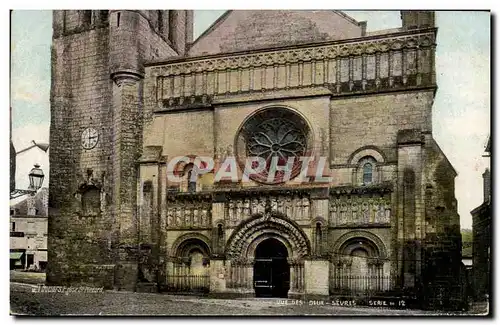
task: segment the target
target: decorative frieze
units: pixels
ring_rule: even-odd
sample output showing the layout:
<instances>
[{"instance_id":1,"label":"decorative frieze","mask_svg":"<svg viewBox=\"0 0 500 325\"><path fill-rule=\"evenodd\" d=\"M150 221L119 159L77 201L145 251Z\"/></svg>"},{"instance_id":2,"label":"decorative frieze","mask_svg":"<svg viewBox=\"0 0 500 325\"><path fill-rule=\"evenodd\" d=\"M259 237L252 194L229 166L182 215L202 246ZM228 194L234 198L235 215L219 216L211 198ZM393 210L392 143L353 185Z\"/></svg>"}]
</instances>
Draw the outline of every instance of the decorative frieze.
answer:
<instances>
[{"instance_id":1,"label":"decorative frieze","mask_svg":"<svg viewBox=\"0 0 500 325\"><path fill-rule=\"evenodd\" d=\"M180 100L169 101L172 98L183 97L187 98L194 97L196 103L202 95L212 96L237 93L327 85L335 93L377 90L394 87L432 85L433 81L432 57L435 44L435 34L433 30L397 36L391 34L377 38L359 39L340 43L303 48L285 49L266 52L193 60L148 67L148 74L156 79L158 108L167 109ZM189 103L190 99L181 102Z\"/></svg>"},{"instance_id":2,"label":"decorative frieze","mask_svg":"<svg viewBox=\"0 0 500 325\"><path fill-rule=\"evenodd\" d=\"M291 195L289 196L266 196L237 199L229 199L226 205L226 221L229 226L236 226L241 222L257 214L263 215L268 208L272 212L277 212L293 220L310 220L310 207L311 203L309 198L295 195Z\"/></svg>"},{"instance_id":3,"label":"decorative frieze","mask_svg":"<svg viewBox=\"0 0 500 325\"><path fill-rule=\"evenodd\" d=\"M375 195L373 196L363 195L361 196L342 196L330 198L330 220L329 224L332 226L353 226L373 224L389 224L391 216L391 205L390 196L386 195L386 196Z\"/></svg>"},{"instance_id":4,"label":"decorative frieze","mask_svg":"<svg viewBox=\"0 0 500 325\"><path fill-rule=\"evenodd\" d=\"M211 206L207 205L179 205L167 208L167 226L170 228L200 228L211 227Z\"/></svg>"},{"instance_id":5,"label":"decorative frieze","mask_svg":"<svg viewBox=\"0 0 500 325\"><path fill-rule=\"evenodd\" d=\"M358 39L341 43L303 48L299 48L271 51L263 53L258 53L238 55L179 62L157 66L150 67L151 73L157 76L165 76L198 73L209 71L256 67L261 67L274 66L289 63L298 63L311 62L340 57L358 56L365 54L372 54L378 52L385 52L406 49L417 49L435 45L435 36L434 31L424 31L419 33L396 36L389 34L383 37L375 38L370 38L363 40Z\"/></svg>"}]
</instances>

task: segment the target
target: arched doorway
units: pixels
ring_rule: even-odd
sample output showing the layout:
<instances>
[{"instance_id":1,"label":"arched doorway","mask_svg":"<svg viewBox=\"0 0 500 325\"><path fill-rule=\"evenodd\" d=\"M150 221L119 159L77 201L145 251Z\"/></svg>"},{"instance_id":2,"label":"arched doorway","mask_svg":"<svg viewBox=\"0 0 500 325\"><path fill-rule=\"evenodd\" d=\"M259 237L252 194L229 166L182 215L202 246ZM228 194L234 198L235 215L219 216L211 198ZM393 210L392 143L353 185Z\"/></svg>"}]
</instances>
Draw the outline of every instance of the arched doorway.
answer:
<instances>
[{"instance_id":1,"label":"arched doorway","mask_svg":"<svg viewBox=\"0 0 500 325\"><path fill-rule=\"evenodd\" d=\"M351 263L350 272L351 279L350 290L357 292L362 292L370 289L370 282L376 279L371 279L371 275L368 264L369 264L369 254L363 246L359 248L355 248L350 254L350 259Z\"/></svg>"},{"instance_id":2,"label":"arched doorway","mask_svg":"<svg viewBox=\"0 0 500 325\"><path fill-rule=\"evenodd\" d=\"M256 248L255 252L254 275L254 285L256 297L279 297L286 298L290 287L290 267L287 261L288 254L287 249L282 242L274 238L268 238L259 244Z\"/></svg>"},{"instance_id":3,"label":"arched doorway","mask_svg":"<svg viewBox=\"0 0 500 325\"><path fill-rule=\"evenodd\" d=\"M384 274L384 264L387 255L384 243L375 235L369 232L363 231L352 231L341 236L333 246L332 250L335 255L333 270L333 286L330 288L336 293L342 292L353 295L368 295L389 290L391 285L391 279Z\"/></svg>"},{"instance_id":4,"label":"arched doorway","mask_svg":"<svg viewBox=\"0 0 500 325\"><path fill-rule=\"evenodd\" d=\"M247 291L255 291L255 280L264 281L270 285L271 274L269 270L273 267L275 273L282 267L285 274L274 275L273 281L274 285L278 284L275 291L281 287L284 292L280 296L286 296L287 292L296 293L304 293L304 257L311 255L311 245L305 233L295 222L279 214L256 215L239 226L231 235L226 245L225 254L227 259L231 261L229 269L229 276L226 282L226 288ZM272 296L273 292L265 291L259 292L259 296L263 295ZM277 282L280 278L284 280ZM273 265L272 260L276 260Z\"/></svg>"},{"instance_id":5,"label":"arched doorway","mask_svg":"<svg viewBox=\"0 0 500 325\"><path fill-rule=\"evenodd\" d=\"M210 271L209 273L211 250L207 243L208 239L202 235L194 233L190 233L182 236L177 239L172 246L172 251L176 254L172 258L173 263L172 268L167 277L167 282L171 291L186 292L208 292L210 285Z\"/></svg>"}]
</instances>

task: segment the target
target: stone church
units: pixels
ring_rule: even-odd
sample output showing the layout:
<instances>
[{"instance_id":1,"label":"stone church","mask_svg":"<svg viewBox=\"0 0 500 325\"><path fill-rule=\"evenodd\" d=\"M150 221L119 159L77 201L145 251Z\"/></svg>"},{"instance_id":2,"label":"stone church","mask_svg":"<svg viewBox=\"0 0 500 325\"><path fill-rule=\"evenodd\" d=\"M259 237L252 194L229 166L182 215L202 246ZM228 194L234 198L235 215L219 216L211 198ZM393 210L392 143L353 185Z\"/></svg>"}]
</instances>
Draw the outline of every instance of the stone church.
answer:
<instances>
[{"instance_id":1,"label":"stone church","mask_svg":"<svg viewBox=\"0 0 500 325\"><path fill-rule=\"evenodd\" d=\"M222 294L257 296L337 296L398 294L423 295L442 301L443 292L456 285L460 258L460 229L454 190L456 173L432 136L432 105L437 88L435 72L436 33L434 11L401 11L402 27L367 33L367 22L359 22L340 11L228 11L193 41L193 11L184 10L70 10L53 12L52 81L51 98L49 234L47 282L53 284L87 284L122 290L175 291L199 291ZM248 156L288 158L310 156L311 174L328 178L320 183L314 177L298 180L296 171L285 181L269 181L260 174L234 181L215 177L216 168L202 174L195 157L209 157L217 167L228 157L234 157L240 177ZM170 181L169 167L180 181Z\"/></svg>"}]
</instances>

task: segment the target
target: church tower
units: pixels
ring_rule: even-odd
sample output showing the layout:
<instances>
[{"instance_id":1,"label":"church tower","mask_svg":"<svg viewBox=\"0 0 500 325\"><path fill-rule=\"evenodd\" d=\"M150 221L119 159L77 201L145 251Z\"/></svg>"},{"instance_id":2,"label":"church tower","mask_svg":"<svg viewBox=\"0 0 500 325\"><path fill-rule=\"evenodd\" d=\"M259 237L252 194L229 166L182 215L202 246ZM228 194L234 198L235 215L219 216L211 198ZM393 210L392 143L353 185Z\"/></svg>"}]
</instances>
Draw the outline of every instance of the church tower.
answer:
<instances>
[{"instance_id":1,"label":"church tower","mask_svg":"<svg viewBox=\"0 0 500 325\"><path fill-rule=\"evenodd\" d=\"M49 260L47 280L50 284L68 284L76 281L93 285L133 290L137 276L137 223L136 208L137 172L136 163L142 149L143 90L144 63L162 58L184 56L188 45L192 42L193 12L184 10L69 10L53 12L53 19L50 152L50 190L49 207L50 211L48 244Z\"/></svg>"}]
</instances>

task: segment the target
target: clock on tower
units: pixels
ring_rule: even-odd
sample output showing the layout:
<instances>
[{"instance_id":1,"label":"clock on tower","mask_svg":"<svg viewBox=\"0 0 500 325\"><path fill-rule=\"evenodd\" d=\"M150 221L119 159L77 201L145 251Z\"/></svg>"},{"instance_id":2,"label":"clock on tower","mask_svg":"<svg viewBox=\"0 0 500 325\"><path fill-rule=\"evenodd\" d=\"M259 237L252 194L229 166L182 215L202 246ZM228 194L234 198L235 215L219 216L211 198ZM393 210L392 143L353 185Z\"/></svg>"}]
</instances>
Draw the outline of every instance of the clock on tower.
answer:
<instances>
[{"instance_id":1,"label":"clock on tower","mask_svg":"<svg viewBox=\"0 0 500 325\"><path fill-rule=\"evenodd\" d=\"M85 129L82 134L82 145L84 149L88 150L92 149L97 145L99 137L98 131L95 129L90 127L86 129Z\"/></svg>"}]
</instances>

